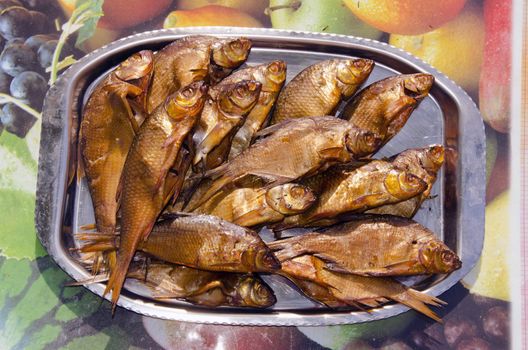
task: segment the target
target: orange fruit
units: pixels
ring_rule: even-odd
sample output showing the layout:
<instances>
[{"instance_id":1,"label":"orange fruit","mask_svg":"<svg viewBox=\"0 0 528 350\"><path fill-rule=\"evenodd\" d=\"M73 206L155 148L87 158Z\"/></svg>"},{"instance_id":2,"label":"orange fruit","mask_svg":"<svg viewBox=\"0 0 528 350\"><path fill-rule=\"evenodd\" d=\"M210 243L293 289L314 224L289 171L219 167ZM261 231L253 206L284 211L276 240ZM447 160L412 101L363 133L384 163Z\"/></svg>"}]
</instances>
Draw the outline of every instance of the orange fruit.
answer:
<instances>
[{"instance_id":1,"label":"orange fruit","mask_svg":"<svg viewBox=\"0 0 528 350\"><path fill-rule=\"evenodd\" d=\"M389 41L390 44L405 50L427 62L452 79L469 92L476 93L478 89L483 54L484 40L484 25L481 8L474 5L468 5L458 17L435 30L421 35L411 36L391 34Z\"/></svg>"},{"instance_id":2,"label":"orange fruit","mask_svg":"<svg viewBox=\"0 0 528 350\"><path fill-rule=\"evenodd\" d=\"M432 30L451 20L457 16L464 6L466 0L343 0L344 4L359 18L370 25L380 30L390 33L412 35L424 33Z\"/></svg>"},{"instance_id":3,"label":"orange fruit","mask_svg":"<svg viewBox=\"0 0 528 350\"><path fill-rule=\"evenodd\" d=\"M210 5L190 10L180 10L171 12L164 21L163 26L165 28L183 27L192 26L224 26L247 27L262 27L262 23L246 13L230 7L215 5Z\"/></svg>"},{"instance_id":4,"label":"orange fruit","mask_svg":"<svg viewBox=\"0 0 528 350\"><path fill-rule=\"evenodd\" d=\"M132 27L152 19L160 15L169 8L173 1L171 0L108 0L103 3L103 9L104 15L99 22L98 26L108 29L113 30L123 29ZM58 1L68 18L75 7L76 0L58 0Z\"/></svg>"}]
</instances>

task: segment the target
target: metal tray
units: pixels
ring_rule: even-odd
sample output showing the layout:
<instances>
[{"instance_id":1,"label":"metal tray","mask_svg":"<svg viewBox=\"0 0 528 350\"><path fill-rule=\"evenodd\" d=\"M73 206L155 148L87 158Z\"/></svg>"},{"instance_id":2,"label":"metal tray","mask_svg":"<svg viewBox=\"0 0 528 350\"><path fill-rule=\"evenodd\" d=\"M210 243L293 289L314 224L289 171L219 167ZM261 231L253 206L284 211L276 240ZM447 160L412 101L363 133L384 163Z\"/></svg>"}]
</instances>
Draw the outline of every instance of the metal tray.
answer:
<instances>
[{"instance_id":1,"label":"metal tray","mask_svg":"<svg viewBox=\"0 0 528 350\"><path fill-rule=\"evenodd\" d=\"M91 201L85 182L67 187L70 174L69 158L74 152L80 110L95 83L108 71L131 54L142 49L156 50L180 37L191 34L209 34L219 36L247 36L254 42L248 64L257 64L276 59L284 59L288 65L288 81L306 66L328 58L353 56L373 59L377 65L365 85L391 75L402 73L426 72L435 75L436 82L429 96L421 103L401 132L378 153L376 157L388 156L412 147L426 146L433 143L441 143L448 147L447 163L441 171L432 192L436 197L426 202L416 216L416 220L432 230L462 258L462 268L448 275L439 275L424 279L406 279L402 281L436 297L451 287L470 271L480 256L484 233L485 159L485 135L481 117L474 103L462 89L432 67L403 51L376 41L346 36L261 29L215 28L188 28L147 32L119 40L89 54L68 69L49 91L44 104L36 205L36 225L39 238L57 264L73 278L79 280L89 277L89 273L76 261L76 257L69 250L75 243L70 232L77 232L80 225L94 222ZM263 276L276 292L278 303L268 310L241 309L225 307L213 309L195 306L181 301L158 302L150 298L148 292L137 282L127 282L118 303L120 306L145 315L167 319L208 323L240 325L274 325L305 326L347 324L377 320L397 315L408 310L406 306L392 303L370 311L335 310L320 306L306 298L280 276ZM95 293L101 296L105 286L99 283L86 286ZM270 239L269 231L260 232L264 239Z\"/></svg>"}]
</instances>

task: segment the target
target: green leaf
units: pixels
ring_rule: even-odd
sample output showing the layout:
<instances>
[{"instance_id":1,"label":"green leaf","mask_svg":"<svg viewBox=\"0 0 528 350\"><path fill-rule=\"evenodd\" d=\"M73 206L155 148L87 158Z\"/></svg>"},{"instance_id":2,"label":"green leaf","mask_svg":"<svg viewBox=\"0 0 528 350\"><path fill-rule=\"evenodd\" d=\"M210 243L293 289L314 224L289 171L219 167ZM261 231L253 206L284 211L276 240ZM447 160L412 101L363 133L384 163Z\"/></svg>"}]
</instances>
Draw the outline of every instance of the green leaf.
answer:
<instances>
[{"instance_id":1,"label":"green leaf","mask_svg":"<svg viewBox=\"0 0 528 350\"><path fill-rule=\"evenodd\" d=\"M6 259L0 267L0 281L9 281L9 283L4 283L2 288L0 288L0 311L5 305L6 299L16 296L23 291L27 284L32 273L32 269L29 260L25 259L18 260L16 259Z\"/></svg>"},{"instance_id":2,"label":"green leaf","mask_svg":"<svg viewBox=\"0 0 528 350\"><path fill-rule=\"evenodd\" d=\"M73 55L69 55L57 64L57 70L59 71L75 63L76 61L76 60ZM51 66L47 68L46 67L46 72L50 73L52 71L52 67Z\"/></svg>"},{"instance_id":3,"label":"green leaf","mask_svg":"<svg viewBox=\"0 0 528 350\"><path fill-rule=\"evenodd\" d=\"M42 272L16 306L10 311L0 332L0 338L3 342L3 346L8 349L20 342L23 337L27 335L26 330L34 322L42 317L56 306L59 302L60 291L63 287L64 282L68 279L67 275L58 267L50 267Z\"/></svg>"},{"instance_id":4,"label":"green leaf","mask_svg":"<svg viewBox=\"0 0 528 350\"><path fill-rule=\"evenodd\" d=\"M47 344L52 343L62 332L62 327L57 325L46 325L34 333L26 335L31 338L30 339L27 346L26 345L25 350L34 350L45 349Z\"/></svg>"},{"instance_id":5,"label":"green leaf","mask_svg":"<svg viewBox=\"0 0 528 350\"><path fill-rule=\"evenodd\" d=\"M91 14L83 19L82 28L80 28L77 39L76 44L77 48L82 43L91 37L95 31L99 19L103 16L103 12L102 7L104 0L78 0L76 4L77 9L81 8Z\"/></svg>"},{"instance_id":6,"label":"green leaf","mask_svg":"<svg viewBox=\"0 0 528 350\"><path fill-rule=\"evenodd\" d=\"M35 196L36 195L17 190L0 189L0 222L2 226L0 237L0 254L9 257L19 259L26 258L33 259L47 255L36 236L34 222Z\"/></svg>"}]
</instances>

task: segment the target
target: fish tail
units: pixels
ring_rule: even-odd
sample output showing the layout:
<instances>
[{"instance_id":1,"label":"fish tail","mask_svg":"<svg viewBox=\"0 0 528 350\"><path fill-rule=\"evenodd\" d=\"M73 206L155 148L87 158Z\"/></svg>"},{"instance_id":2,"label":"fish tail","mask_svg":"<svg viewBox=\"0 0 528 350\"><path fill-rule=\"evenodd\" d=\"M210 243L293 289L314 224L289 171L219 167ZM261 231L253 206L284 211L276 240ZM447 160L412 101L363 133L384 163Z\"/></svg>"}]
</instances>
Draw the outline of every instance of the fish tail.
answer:
<instances>
[{"instance_id":1,"label":"fish tail","mask_svg":"<svg viewBox=\"0 0 528 350\"><path fill-rule=\"evenodd\" d=\"M111 291L112 314L114 314L116 307L124 282L126 278L129 266L135 252L134 250L131 255L127 252L122 252L126 254L118 256L115 268L111 271L109 279L104 292L103 297L107 295Z\"/></svg>"},{"instance_id":2,"label":"fish tail","mask_svg":"<svg viewBox=\"0 0 528 350\"><path fill-rule=\"evenodd\" d=\"M445 305L446 303L441 300L421 292L417 291L413 289L407 289L406 292L400 294L396 296L391 296L391 300L392 299L405 305L427 316L440 323L443 323L440 317L434 312L425 304L436 306Z\"/></svg>"}]
</instances>

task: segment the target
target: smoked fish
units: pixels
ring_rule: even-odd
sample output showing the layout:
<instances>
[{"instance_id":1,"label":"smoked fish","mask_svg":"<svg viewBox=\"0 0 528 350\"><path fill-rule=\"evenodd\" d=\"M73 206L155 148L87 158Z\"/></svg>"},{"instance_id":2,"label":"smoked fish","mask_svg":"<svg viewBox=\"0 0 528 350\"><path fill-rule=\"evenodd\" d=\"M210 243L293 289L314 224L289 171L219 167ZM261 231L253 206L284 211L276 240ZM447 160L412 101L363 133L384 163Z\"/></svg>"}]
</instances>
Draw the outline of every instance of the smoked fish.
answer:
<instances>
[{"instance_id":1,"label":"smoked fish","mask_svg":"<svg viewBox=\"0 0 528 350\"><path fill-rule=\"evenodd\" d=\"M154 56L154 64L152 81L147 97L147 113L152 113L167 97L183 87L197 81L204 81L214 84L232 72L232 70L244 63L248 56L251 48L251 40L244 38L229 38L221 39L211 36L202 36L198 35L185 37L175 41L158 51Z\"/></svg>"},{"instance_id":2,"label":"smoked fish","mask_svg":"<svg viewBox=\"0 0 528 350\"><path fill-rule=\"evenodd\" d=\"M449 273L461 267L461 262L457 255L429 230L421 225L409 219L391 216L362 215L358 216L354 220L322 230L272 242L269 246L278 258L282 261L309 254L321 258L325 263L325 268L333 271L368 276L399 276L425 274L444 274Z\"/></svg>"},{"instance_id":3,"label":"smoked fish","mask_svg":"<svg viewBox=\"0 0 528 350\"><path fill-rule=\"evenodd\" d=\"M326 169L333 164L349 162L354 159L359 159L370 155L377 150L380 141L374 134L357 129L344 120L329 116L311 117L288 120L282 123L274 125L261 131L260 135L265 136L237 157L217 168L205 173L205 177L214 179L209 189L193 206L187 206L186 210L191 211L207 201L215 194L227 186L249 176L265 179L267 187L271 187L294 181L300 178L316 174Z\"/></svg>"},{"instance_id":4,"label":"smoked fish","mask_svg":"<svg viewBox=\"0 0 528 350\"><path fill-rule=\"evenodd\" d=\"M244 122L245 117L256 104L261 90L262 84L254 80L242 80L234 83L221 82L210 90L208 98L197 124L193 135L194 151L193 167L197 170L205 171L216 167L225 161L228 155L228 150L214 157L209 157L212 151L221 144L223 139L231 140L237 130Z\"/></svg>"},{"instance_id":5,"label":"smoked fish","mask_svg":"<svg viewBox=\"0 0 528 350\"><path fill-rule=\"evenodd\" d=\"M168 197L172 196L173 188L165 186L167 175L177 159L182 144L194 125L203 107L207 90L207 85L201 81L187 86L167 98L166 102L158 107L155 112L148 117L140 128L128 154L123 170L121 197L121 215L120 244L117 256L116 266L112 269L105 293L112 291L112 303L115 308L128 267L139 243L147 238Z\"/></svg>"},{"instance_id":6,"label":"smoked fish","mask_svg":"<svg viewBox=\"0 0 528 350\"><path fill-rule=\"evenodd\" d=\"M308 210L300 214L287 217L273 229L275 230L293 227L326 226L340 221L340 215L351 213L358 213L384 204L397 203L419 195L427 188L427 184L418 177L403 169L398 168L389 162L382 160L374 160L364 165L356 168L348 166L335 166L322 173L301 182L315 193L318 199L316 203Z\"/></svg>"},{"instance_id":7,"label":"smoked fish","mask_svg":"<svg viewBox=\"0 0 528 350\"><path fill-rule=\"evenodd\" d=\"M368 86L362 90L348 102L339 117L349 121L354 126L383 137L383 144L387 143L392 137L398 133L405 124L413 111L428 94L434 83L434 78L431 74L417 73L418 74L399 75L387 78L376 82Z\"/></svg>"},{"instance_id":8,"label":"smoked fish","mask_svg":"<svg viewBox=\"0 0 528 350\"><path fill-rule=\"evenodd\" d=\"M351 97L368 77L374 67L374 61L367 59L331 59L316 63L304 69L288 83L279 95L272 119L272 125L289 119L313 116L332 115L342 100Z\"/></svg>"},{"instance_id":9,"label":"smoked fish","mask_svg":"<svg viewBox=\"0 0 528 350\"><path fill-rule=\"evenodd\" d=\"M366 213L379 214L387 214L412 218L420 208L423 202L429 198L438 173L444 162L445 154L445 148L441 145L433 145L423 148L411 149L404 151L397 155L390 158L391 163L400 168L405 170L421 179L427 184L427 188L420 194L407 200L398 203L385 205L365 211Z\"/></svg>"}]
</instances>

